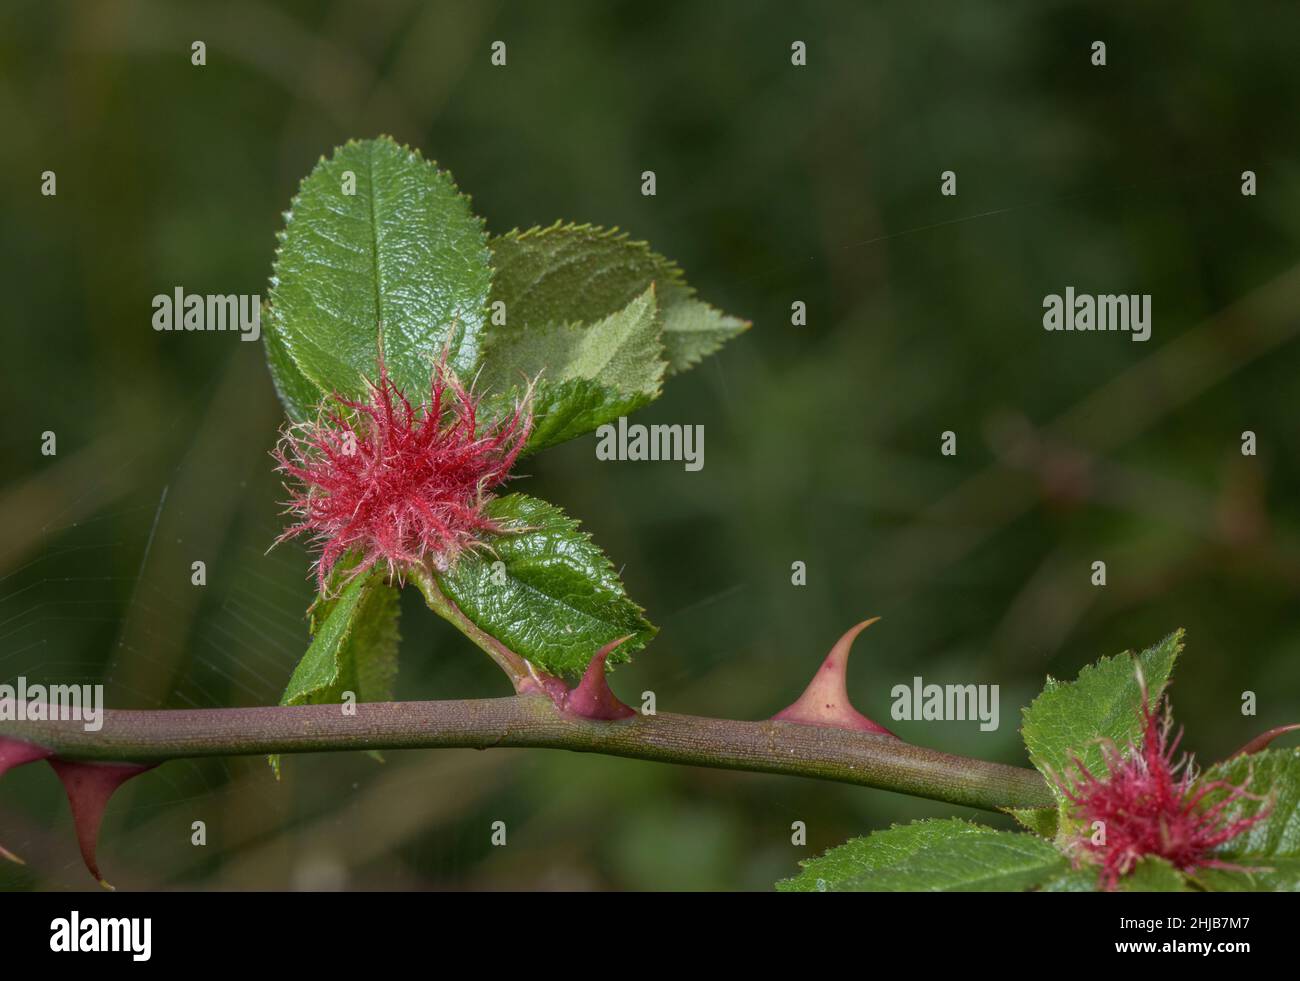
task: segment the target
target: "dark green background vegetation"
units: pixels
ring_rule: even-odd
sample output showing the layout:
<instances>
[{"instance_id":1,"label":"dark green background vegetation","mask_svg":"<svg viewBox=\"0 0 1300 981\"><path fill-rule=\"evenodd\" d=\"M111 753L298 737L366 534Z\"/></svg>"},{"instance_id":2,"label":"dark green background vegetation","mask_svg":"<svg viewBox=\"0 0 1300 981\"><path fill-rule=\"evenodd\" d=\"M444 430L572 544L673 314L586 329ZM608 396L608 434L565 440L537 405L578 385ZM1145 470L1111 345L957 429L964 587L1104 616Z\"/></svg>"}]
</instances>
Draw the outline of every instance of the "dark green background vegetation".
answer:
<instances>
[{"instance_id":1,"label":"dark green background vegetation","mask_svg":"<svg viewBox=\"0 0 1300 981\"><path fill-rule=\"evenodd\" d=\"M1172 694L1191 749L1215 760L1263 728L1300 717L1297 357L1300 353L1300 78L1294 57L1300 10L1292 5L877 4L691 3L6 3L0 13L0 162L4 421L0 449L0 680L103 681L116 708L272 704L306 646L307 554L294 545L265 553L281 524L269 454L281 416L258 345L220 334L159 334L150 329L151 297L169 291L264 294L281 210L317 158L348 138L390 133L449 168L494 232L563 218L624 227L680 262L705 299L754 321L754 330L669 387L641 420L705 425L706 466L596 462L592 436L530 460L526 489L582 518L663 632L613 683L628 700L652 688L662 710L762 719L793 700L834 638L866 614L885 617L859 641L850 687L858 707L916 743L1023 764L1017 714L1044 679L1186 626L1189 644ZM279 786L261 759L172 763L133 784L110 806L99 853L106 875L124 888L767 888L803 858L856 833L953 808L852 787L541 751L447 751L289 758ZM30 863L0 866L0 888L93 888L77 855L66 804L51 772L29 766L0 782L0 839ZM497 669L408 592L399 696L419 699L507 693ZM1045 334L1040 325L1042 296L1066 288L1153 294L1154 336ZM889 721L889 688L912 679L1001 685L1002 728ZM960 455L940 457L939 433L957 430ZM508 822L509 846L489 847L491 821ZM1259 457L1239 455L1242 430L1258 432ZM939 174L957 171L959 196L939 196ZM1089 585L1092 560L1108 562L1109 586ZM808 327L789 326L792 300L808 303ZM790 67L794 39L808 42L809 67ZM1258 172L1258 197L1240 195L1240 172ZM1091 41L1107 41L1107 67L1089 65ZM508 68L489 65L495 39L508 42ZM790 845L792 821L808 823L808 848ZM45 169L57 171L58 197L38 194ZM207 42L207 67L190 66L191 41ZM1240 716L1245 689L1258 693L1259 717ZM192 821L207 821L208 846L190 846ZM657 171L658 196L640 196L644 169ZM44 430L57 432L58 457L39 455ZM188 581L196 557L209 566L205 589ZM792 561L808 563L808 586L790 585Z\"/></svg>"}]
</instances>

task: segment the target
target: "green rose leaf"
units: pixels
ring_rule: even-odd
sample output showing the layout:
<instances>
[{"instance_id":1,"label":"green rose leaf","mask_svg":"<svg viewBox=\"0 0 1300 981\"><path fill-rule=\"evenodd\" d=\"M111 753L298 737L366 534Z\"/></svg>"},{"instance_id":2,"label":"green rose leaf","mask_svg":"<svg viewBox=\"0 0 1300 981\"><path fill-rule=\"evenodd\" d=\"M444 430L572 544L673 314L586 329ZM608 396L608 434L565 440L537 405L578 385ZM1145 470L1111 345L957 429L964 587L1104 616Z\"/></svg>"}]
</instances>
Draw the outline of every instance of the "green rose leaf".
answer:
<instances>
[{"instance_id":1,"label":"green rose leaf","mask_svg":"<svg viewBox=\"0 0 1300 981\"><path fill-rule=\"evenodd\" d=\"M323 393L336 391L355 397L364 391L364 378L375 376L380 328L388 371L397 386L415 401L426 395L433 361L446 347L452 367L467 377L478 368L481 331L492 273L484 228L449 176L414 151L385 138L345 143L329 160L322 159L303 182L286 215L273 270L267 349L278 386L290 412L301 411L303 396L284 359L285 353L302 376Z\"/></svg>"},{"instance_id":2,"label":"green rose leaf","mask_svg":"<svg viewBox=\"0 0 1300 981\"><path fill-rule=\"evenodd\" d=\"M280 705L341 704L345 692L352 692L358 702L391 701L397 670L400 635L398 624L400 609L398 591L386 582L384 572L377 567L349 581L335 597L320 596L311 609L312 642L295 669L280 701ZM344 581L353 562L340 562L330 580L335 587ZM278 756L269 759L278 776Z\"/></svg>"},{"instance_id":3,"label":"green rose leaf","mask_svg":"<svg viewBox=\"0 0 1300 981\"><path fill-rule=\"evenodd\" d=\"M1166 860L1155 856L1149 856L1140 860L1132 871L1119 882L1119 891L1134 892L1183 892L1191 889L1185 876ZM1071 868L1042 885L1041 892L1099 892L1097 868L1086 864L1077 869Z\"/></svg>"},{"instance_id":4,"label":"green rose leaf","mask_svg":"<svg viewBox=\"0 0 1300 981\"><path fill-rule=\"evenodd\" d=\"M1192 878L1206 890L1232 892L1250 891L1271 892L1300 892L1300 857L1274 856L1265 861L1241 866L1250 871L1239 871L1227 869L1209 869L1197 871Z\"/></svg>"},{"instance_id":5,"label":"green rose leaf","mask_svg":"<svg viewBox=\"0 0 1300 981\"><path fill-rule=\"evenodd\" d=\"M1060 803L1066 803L1056 784L1077 757L1094 773L1106 772L1099 739L1108 739L1121 747L1140 739L1142 724L1140 712L1141 692L1135 669L1140 666L1153 704L1159 698L1168 680L1181 647L1183 634L1181 629L1135 657L1129 652L1106 658L1084 668L1074 682L1061 682L1049 676L1044 690L1023 712L1022 734L1032 762L1044 775Z\"/></svg>"},{"instance_id":6,"label":"green rose leaf","mask_svg":"<svg viewBox=\"0 0 1300 981\"><path fill-rule=\"evenodd\" d=\"M801 863L803 871L796 877L777 883L779 891L1023 891L1059 876L1067 867L1067 861L1053 845L1035 835L997 830L958 819L919 821L852 840L814 859Z\"/></svg>"},{"instance_id":7,"label":"green rose leaf","mask_svg":"<svg viewBox=\"0 0 1300 981\"><path fill-rule=\"evenodd\" d=\"M541 381L535 388L532 405L533 427L521 457L588 433L641 407L650 400L640 394L624 394L595 382L580 378L557 384ZM504 400L494 399L489 411L494 416L513 410L515 394Z\"/></svg>"},{"instance_id":8,"label":"green rose leaf","mask_svg":"<svg viewBox=\"0 0 1300 981\"><path fill-rule=\"evenodd\" d=\"M681 298L678 293L670 291L664 302L662 311L663 323L663 341L670 374L675 374L689 369L717 350L727 341L750 328L751 322L725 314L708 304L690 297Z\"/></svg>"},{"instance_id":9,"label":"green rose leaf","mask_svg":"<svg viewBox=\"0 0 1300 981\"><path fill-rule=\"evenodd\" d=\"M597 381L612 389L654 397L659 394L665 366L657 328L655 288L653 284L619 310L588 326L560 322L510 331L502 328L492 335L491 358L485 365L481 379L486 387L497 388L543 373L545 378L554 382L582 379Z\"/></svg>"},{"instance_id":10,"label":"green rose leaf","mask_svg":"<svg viewBox=\"0 0 1300 981\"><path fill-rule=\"evenodd\" d=\"M304 376L290 355L280 330L274 326L274 321L268 304L264 304L262 320L264 325L263 337L268 365L274 386L288 417L295 422L303 422L311 418L324 393L319 387Z\"/></svg>"},{"instance_id":11,"label":"green rose leaf","mask_svg":"<svg viewBox=\"0 0 1300 981\"><path fill-rule=\"evenodd\" d=\"M392 699L400 635L398 627L399 607L397 590L386 583L384 571L377 568L354 578L336 598L318 601L312 612L313 638L308 650L297 666L281 699L281 705L340 703L344 691L352 691L359 701L383 701Z\"/></svg>"},{"instance_id":12,"label":"green rose leaf","mask_svg":"<svg viewBox=\"0 0 1300 981\"><path fill-rule=\"evenodd\" d=\"M464 554L449 571L437 574L437 584L458 609L477 626L510 649L554 675L577 677L600 647L622 636L632 636L609 657L610 662L624 661L652 638L658 630L644 619L641 608L628 599L611 563L574 521L552 505L518 493L491 500L486 509L488 516L512 531L491 540L492 554ZM420 577L415 577L416 585L425 586ZM426 596L434 606L438 598Z\"/></svg>"},{"instance_id":13,"label":"green rose leaf","mask_svg":"<svg viewBox=\"0 0 1300 981\"><path fill-rule=\"evenodd\" d=\"M659 395L665 368L653 285L620 310L589 326L561 323L535 328L499 331L493 337L480 378L485 390L508 394L506 399L489 408L496 415L511 409L523 386L533 379L538 379L533 401L534 425L525 452L533 452L584 434L643 405Z\"/></svg>"},{"instance_id":14,"label":"green rose leaf","mask_svg":"<svg viewBox=\"0 0 1300 981\"><path fill-rule=\"evenodd\" d=\"M1119 887L1121 891L1136 892L1185 892L1190 890L1186 877L1165 859L1154 856L1147 856L1139 861L1134 869L1120 881Z\"/></svg>"},{"instance_id":15,"label":"green rose leaf","mask_svg":"<svg viewBox=\"0 0 1300 981\"><path fill-rule=\"evenodd\" d=\"M1300 748L1270 750L1231 759L1215 765L1202 774L1201 780L1226 781L1235 786L1244 786L1254 799L1236 800L1225 809L1224 820L1230 822L1254 816L1267 807L1267 818L1222 845L1216 857L1227 864L1239 866L1241 870L1209 869L1198 870L1193 877L1205 888L1228 891L1300 891ZM1223 799L1224 791L1216 791L1207 796L1205 807Z\"/></svg>"},{"instance_id":16,"label":"green rose leaf","mask_svg":"<svg viewBox=\"0 0 1300 981\"><path fill-rule=\"evenodd\" d=\"M1078 869L1070 868L1044 883L1038 891L1045 892L1099 892L1098 881L1098 872L1093 868L1083 867Z\"/></svg>"},{"instance_id":17,"label":"green rose leaf","mask_svg":"<svg viewBox=\"0 0 1300 981\"><path fill-rule=\"evenodd\" d=\"M491 300L504 302L507 327L488 327L490 344L497 334L559 325L592 324L624 308L653 285L656 290L659 308L658 322L669 375L685 370L749 327L749 322L725 315L697 299L677 264L652 251L646 243L633 241L615 229L557 223L549 227L510 232L490 240L495 273Z\"/></svg>"},{"instance_id":18,"label":"green rose leaf","mask_svg":"<svg viewBox=\"0 0 1300 981\"><path fill-rule=\"evenodd\" d=\"M1058 834L1059 814L1059 808L1006 808L1004 812L1011 816L1023 827L1045 838L1053 838Z\"/></svg>"}]
</instances>

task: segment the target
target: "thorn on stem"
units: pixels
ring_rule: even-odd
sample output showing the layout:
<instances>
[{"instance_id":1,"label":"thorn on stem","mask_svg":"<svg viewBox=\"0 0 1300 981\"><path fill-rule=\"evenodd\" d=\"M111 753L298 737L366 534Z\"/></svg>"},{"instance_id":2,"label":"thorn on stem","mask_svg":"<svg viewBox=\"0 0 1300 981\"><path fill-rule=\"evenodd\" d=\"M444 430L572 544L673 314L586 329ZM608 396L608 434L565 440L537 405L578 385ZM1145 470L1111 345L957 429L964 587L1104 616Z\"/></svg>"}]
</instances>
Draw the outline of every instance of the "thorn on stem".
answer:
<instances>
[{"instance_id":1,"label":"thorn on stem","mask_svg":"<svg viewBox=\"0 0 1300 981\"><path fill-rule=\"evenodd\" d=\"M593 656L579 684L564 694L560 708L568 713L590 719L608 721L636 716L636 712L617 698L609 687L606 679L605 664L607 656L620 645L630 639L632 635L627 635L604 646Z\"/></svg>"},{"instance_id":2,"label":"thorn on stem","mask_svg":"<svg viewBox=\"0 0 1300 981\"><path fill-rule=\"evenodd\" d=\"M859 623L847 631L834 645L802 695L790 706L773 716L773 720L808 725L838 728L894 736L892 732L855 710L848 697L846 682L848 657L854 640L866 628L881 618L875 617Z\"/></svg>"},{"instance_id":3,"label":"thorn on stem","mask_svg":"<svg viewBox=\"0 0 1300 981\"><path fill-rule=\"evenodd\" d=\"M0 776L4 775L7 771L21 765L48 757L52 755L52 751L40 746L7 737L0 737Z\"/></svg>"},{"instance_id":4,"label":"thorn on stem","mask_svg":"<svg viewBox=\"0 0 1300 981\"><path fill-rule=\"evenodd\" d=\"M103 814L111 796L125 781L152 768L153 765L110 763L74 762L50 758L49 763L62 782L70 804L81 854L87 868L99 883L106 889L113 888L100 874L96 861L96 845Z\"/></svg>"}]
</instances>

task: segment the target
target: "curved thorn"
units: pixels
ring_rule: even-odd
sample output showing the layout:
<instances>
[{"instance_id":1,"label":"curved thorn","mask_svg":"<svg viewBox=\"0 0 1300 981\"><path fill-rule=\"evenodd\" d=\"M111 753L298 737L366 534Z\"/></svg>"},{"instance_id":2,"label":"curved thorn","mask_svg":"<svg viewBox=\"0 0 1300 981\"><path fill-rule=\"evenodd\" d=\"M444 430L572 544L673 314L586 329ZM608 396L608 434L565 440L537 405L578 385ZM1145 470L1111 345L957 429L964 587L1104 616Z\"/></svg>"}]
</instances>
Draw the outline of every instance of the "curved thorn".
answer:
<instances>
[{"instance_id":1,"label":"curved thorn","mask_svg":"<svg viewBox=\"0 0 1300 981\"><path fill-rule=\"evenodd\" d=\"M564 711L589 719L608 721L636 716L636 712L617 698L609 687L605 675L605 663L609 654L619 646L630 639L632 635L627 635L605 645L592 658L579 684L565 695L562 707Z\"/></svg>"},{"instance_id":2,"label":"curved thorn","mask_svg":"<svg viewBox=\"0 0 1300 981\"><path fill-rule=\"evenodd\" d=\"M773 716L773 720L808 725L822 726L869 732L894 737L892 732L855 710L848 697L846 681L848 659L853 642L864 629L881 618L873 617L857 624L846 632L834 645L802 695L790 706Z\"/></svg>"},{"instance_id":3,"label":"curved thorn","mask_svg":"<svg viewBox=\"0 0 1300 981\"><path fill-rule=\"evenodd\" d=\"M1234 753L1230 755L1229 759L1244 755L1249 755L1260 751L1268 747L1273 740L1286 733L1293 731L1300 730L1300 722L1276 727L1258 735L1247 743Z\"/></svg>"},{"instance_id":4,"label":"curved thorn","mask_svg":"<svg viewBox=\"0 0 1300 981\"><path fill-rule=\"evenodd\" d=\"M103 814L111 796L126 780L150 769L157 764L145 765L139 764L75 762L52 758L48 761L62 782L70 804L81 855L89 871L105 889L113 888L100 874L96 861L96 845Z\"/></svg>"}]
</instances>

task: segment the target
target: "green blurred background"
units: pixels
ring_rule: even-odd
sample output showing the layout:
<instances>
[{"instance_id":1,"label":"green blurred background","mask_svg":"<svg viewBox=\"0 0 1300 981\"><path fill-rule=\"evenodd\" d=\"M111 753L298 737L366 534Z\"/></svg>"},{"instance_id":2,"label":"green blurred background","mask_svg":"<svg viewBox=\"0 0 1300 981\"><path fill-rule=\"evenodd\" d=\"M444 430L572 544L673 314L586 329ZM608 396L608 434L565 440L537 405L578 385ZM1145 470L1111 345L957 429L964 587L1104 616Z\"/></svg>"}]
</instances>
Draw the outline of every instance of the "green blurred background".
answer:
<instances>
[{"instance_id":1,"label":"green blurred background","mask_svg":"<svg viewBox=\"0 0 1300 981\"><path fill-rule=\"evenodd\" d=\"M706 466L596 462L592 436L531 460L524 488L580 516L663 632L613 683L629 699L652 688L660 710L763 719L793 699L839 632L867 614L885 617L860 640L850 681L856 704L913 742L1023 764L1017 714L1045 678L1187 627L1189 644L1173 694L1189 747L1213 760L1265 727L1300 718L1300 479L1296 371L1300 349L1300 143L1296 5L885 4L681 3L154 2L7 2L0 13L4 425L0 462L0 680L104 681L115 708L273 704L306 644L307 554L293 545L266 551L281 524L269 451L281 418L260 348L225 334L156 334L149 300L158 292L264 293L280 213L315 160L346 139L391 132L449 168L494 232L563 218L624 227L680 261L706 300L754 321L754 330L669 387L641 420L705 425ZM292 757L278 786L261 759L172 763L128 786L110 806L99 850L104 874L123 888L396 888L765 889L802 859L859 832L954 808L855 787L544 751L434 751ZM0 864L0 888L94 889L78 858L63 793L48 768L26 767L0 782L0 839L30 864ZM432 698L507 693L497 669L407 592L399 697ZM1153 294L1154 336L1046 334L1040 326L1042 296L1066 288ZM919 674L928 682L1000 684L1003 724L890 722L888 689ZM958 432L958 457L939 455L940 432ZM940 172L957 171L958 196L939 196ZM493 820L508 822L508 847L489 846ZM1108 562L1109 585L1089 585L1092 560ZM808 43L808 67L790 66L791 41ZM1259 196L1240 195L1242 170L1258 172ZM1242 691L1258 693L1259 716L1241 717ZM1258 433L1259 456L1239 454L1244 429ZM492 41L507 42L508 67L490 66ZM57 197L38 193L43 170L57 171ZM1092 41L1107 42L1108 66L1089 65ZM808 326L790 326L792 301L808 303ZM208 563L208 586L189 585L195 558ZM207 67L190 66L191 41L206 41ZM194 820L208 823L207 847L189 844ZM645 169L657 171L658 196L639 193ZM39 454L45 430L57 433L57 458ZM794 820L807 822L808 846L790 844ZM807 562L807 586L790 585L793 561Z\"/></svg>"}]
</instances>

